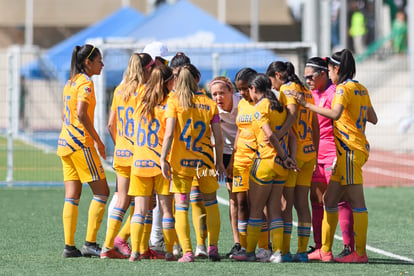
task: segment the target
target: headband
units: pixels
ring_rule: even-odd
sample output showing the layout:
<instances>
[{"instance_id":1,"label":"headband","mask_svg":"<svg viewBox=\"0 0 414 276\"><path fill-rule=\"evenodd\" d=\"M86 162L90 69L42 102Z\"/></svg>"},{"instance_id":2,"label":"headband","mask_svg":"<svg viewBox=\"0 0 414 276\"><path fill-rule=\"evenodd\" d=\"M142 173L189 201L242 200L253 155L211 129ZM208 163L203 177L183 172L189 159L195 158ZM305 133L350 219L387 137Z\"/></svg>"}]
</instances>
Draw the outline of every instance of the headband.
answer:
<instances>
[{"instance_id":1,"label":"headband","mask_svg":"<svg viewBox=\"0 0 414 276\"><path fill-rule=\"evenodd\" d=\"M330 60L334 63L338 65L340 65L340 61L337 60L331 57Z\"/></svg>"},{"instance_id":2,"label":"headband","mask_svg":"<svg viewBox=\"0 0 414 276\"><path fill-rule=\"evenodd\" d=\"M95 49L95 46L93 46L92 50L90 52L85 59L85 60L89 58Z\"/></svg>"},{"instance_id":3,"label":"headband","mask_svg":"<svg viewBox=\"0 0 414 276\"><path fill-rule=\"evenodd\" d=\"M213 85L218 83L226 85L229 89L230 90L232 90L232 88L230 84L222 80L215 80L211 82L209 86L211 87Z\"/></svg>"},{"instance_id":4,"label":"headband","mask_svg":"<svg viewBox=\"0 0 414 276\"><path fill-rule=\"evenodd\" d=\"M304 66L309 67L319 68L324 70L328 70L328 68L324 66L322 66L315 64L310 63L306 63L306 65Z\"/></svg>"},{"instance_id":5,"label":"headband","mask_svg":"<svg viewBox=\"0 0 414 276\"><path fill-rule=\"evenodd\" d=\"M145 69L154 64L154 62L152 59L151 62L147 64L147 65L142 68Z\"/></svg>"}]
</instances>

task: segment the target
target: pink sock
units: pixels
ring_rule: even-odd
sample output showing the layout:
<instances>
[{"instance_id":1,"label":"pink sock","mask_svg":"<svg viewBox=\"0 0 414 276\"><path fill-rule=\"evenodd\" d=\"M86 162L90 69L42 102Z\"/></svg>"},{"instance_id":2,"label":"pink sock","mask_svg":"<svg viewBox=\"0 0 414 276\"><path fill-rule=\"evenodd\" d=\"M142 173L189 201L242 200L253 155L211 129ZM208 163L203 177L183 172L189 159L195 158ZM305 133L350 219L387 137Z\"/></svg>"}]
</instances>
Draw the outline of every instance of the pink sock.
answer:
<instances>
[{"instance_id":1,"label":"pink sock","mask_svg":"<svg viewBox=\"0 0 414 276\"><path fill-rule=\"evenodd\" d=\"M341 202L339 203L338 204L338 208L339 222L343 238L343 241L344 245L349 245L351 248L353 252L354 250L354 244L353 215L352 208L348 202Z\"/></svg>"},{"instance_id":2,"label":"pink sock","mask_svg":"<svg viewBox=\"0 0 414 276\"><path fill-rule=\"evenodd\" d=\"M324 212L323 205L315 203L311 203L312 209L312 219L313 235L315 244L315 248L317 249L321 248L321 239L322 221Z\"/></svg>"}]
</instances>

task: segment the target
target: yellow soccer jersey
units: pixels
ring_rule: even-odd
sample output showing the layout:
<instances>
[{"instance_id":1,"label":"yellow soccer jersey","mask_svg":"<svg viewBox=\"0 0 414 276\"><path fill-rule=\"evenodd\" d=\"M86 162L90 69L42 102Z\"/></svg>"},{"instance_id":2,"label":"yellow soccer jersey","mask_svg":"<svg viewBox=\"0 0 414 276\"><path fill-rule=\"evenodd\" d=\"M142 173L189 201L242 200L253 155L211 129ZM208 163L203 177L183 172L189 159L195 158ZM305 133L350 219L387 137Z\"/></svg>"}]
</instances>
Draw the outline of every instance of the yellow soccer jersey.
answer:
<instances>
[{"instance_id":1,"label":"yellow soccer jersey","mask_svg":"<svg viewBox=\"0 0 414 276\"><path fill-rule=\"evenodd\" d=\"M300 87L300 85L293 82L290 82L281 86L279 99L281 103L285 106L291 104L295 104L297 109L297 118L292 128L297 138L297 153L296 158L304 161L308 161L316 157L315 149L313 144L312 133L312 111L305 108L298 104L292 95L291 91L295 90L300 93L304 96L307 102L314 104L313 94L308 89Z\"/></svg>"},{"instance_id":2,"label":"yellow soccer jersey","mask_svg":"<svg viewBox=\"0 0 414 276\"><path fill-rule=\"evenodd\" d=\"M142 177L152 177L161 174L160 157L162 148L163 138L165 133L166 117L165 119L166 106L166 102L155 107L154 112L154 118L150 119L146 118L141 118L142 106L138 108L134 115L134 121L136 122L137 128L136 135L134 139L134 151L132 166L132 174Z\"/></svg>"},{"instance_id":3,"label":"yellow soccer jersey","mask_svg":"<svg viewBox=\"0 0 414 276\"><path fill-rule=\"evenodd\" d=\"M179 175L188 176L195 176L199 172L203 172L207 169L215 170L213 148L211 144L211 122L214 116L219 114L218 109L215 102L201 92L194 94L192 106L185 110L179 106L178 98L173 95L167 100L167 118L176 118L176 124L174 134L174 138L170 157L170 161L173 171Z\"/></svg>"},{"instance_id":4,"label":"yellow soccer jersey","mask_svg":"<svg viewBox=\"0 0 414 276\"><path fill-rule=\"evenodd\" d=\"M94 121L94 112L96 104L93 81L90 77L85 74L78 74L74 77L72 82L68 81L65 86L63 91L64 115L62 127L58 141L57 156L66 156L77 150L87 147L94 147L94 143L93 139L79 120L77 116L77 107L78 101L82 101L88 103L87 115L93 123Z\"/></svg>"},{"instance_id":5,"label":"yellow soccer jersey","mask_svg":"<svg viewBox=\"0 0 414 276\"><path fill-rule=\"evenodd\" d=\"M266 142L264 131L263 132L262 128L265 124L269 124L273 132L278 131L283 125L285 121L287 116L287 112L284 108L280 114L277 110L272 110L270 104L269 100L266 98L262 98L255 106L254 118L252 126L257 139L258 147L257 154L257 158L264 159L270 158L274 159L277 154L276 150L273 147L269 142ZM285 153L288 153L288 135L286 134L279 140L280 144L285 151Z\"/></svg>"},{"instance_id":6,"label":"yellow soccer jersey","mask_svg":"<svg viewBox=\"0 0 414 276\"><path fill-rule=\"evenodd\" d=\"M133 141L135 133L135 129L133 116L137 101L137 92L132 96L125 102L122 97L122 85L120 85L115 89L111 107L111 111L115 112L116 116L116 140L114 152L114 164L121 166L130 166L132 161L133 147L134 142Z\"/></svg>"},{"instance_id":7,"label":"yellow soccer jersey","mask_svg":"<svg viewBox=\"0 0 414 276\"><path fill-rule=\"evenodd\" d=\"M252 126L252 121L255 109L254 104L247 101L245 99L241 99L238 105L238 112L236 122L239 132L234 159L235 164L251 164L256 156L257 145L256 141L256 137L253 131Z\"/></svg>"},{"instance_id":8,"label":"yellow soccer jersey","mask_svg":"<svg viewBox=\"0 0 414 276\"><path fill-rule=\"evenodd\" d=\"M368 158L369 152L369 144L365 135L365 130L367 118L367 109L372 106L368 92L368 90L360 83L354 80L348 80L336 86L336 92L332 103L332 107L336 104L341 104L344 108L343 112L340 118L334 122L334 134L337 148L347 150L359 150L365 153Z\"/></svg>"}]
</instances>

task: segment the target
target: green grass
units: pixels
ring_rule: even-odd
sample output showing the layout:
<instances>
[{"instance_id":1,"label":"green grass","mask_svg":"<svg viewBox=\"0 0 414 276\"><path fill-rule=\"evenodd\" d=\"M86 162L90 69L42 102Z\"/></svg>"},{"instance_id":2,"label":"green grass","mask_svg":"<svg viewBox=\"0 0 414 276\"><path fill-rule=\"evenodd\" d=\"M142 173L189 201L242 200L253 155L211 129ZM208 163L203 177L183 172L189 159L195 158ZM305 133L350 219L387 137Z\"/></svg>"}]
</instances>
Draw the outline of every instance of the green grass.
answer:
<instances>
[{"instance_id":1,"label":"green grass","mask_svg":"<svg viewBox=\"0 0 414 276\"><path fill-rule=\"evenodd\" d=\"M131 263L126 260L104 260L92 258L61 259L63 247L62 209L64 198L64 188L0 188L0 275L15 275L38 274L45 275L93 275L195 275L271 275L269 274L282 275L413 275L414 265L407 264L402 261L368 251L370 263L366 265L309 263L305 264L286 263L282 264L245 263L233 262L224 258L220 263L213 263L203 260L188 264L168 263L162 260L147 260ZM414 186L404 188L369 188L365 191L369 213L368 245L414 259L414 212L411 206L414 195ZM82 245L86 232L87 210L92 195L88 187L84 186L79 208L79 215L77 231L75 239L78 247ZM221 231L218 251L223 255L231 248L233 242L229 223L227 206L220 205L221 217ZM103 243L106 228L106 214L98 235L98 243ZM334 253L339 253L341 249L341 242L336 240L333 249ZM296 229L294 228L291 245L292 251L296 246ZM221 187L217 193L222 197L227 197L225 190Z\"/></svg>"},{"instance_id":2,"label":"green grass","mask_svg":"<svg viewBox=\"0 0 414 276\"><path fill-rule=\"evenodd\" d=\"M60 157L57 156L55 152L51 152L43 150L28 144L22 141L15 140L13 145L14 149L14 153L13 157L14 161L14 166L13 175L14 181L21 182L47 183L50 182L63 182L62 164ZM7 141L4 137L0 136L0 181L5 181L7 174ZM106 170L106 174L109 182L115 182L115 175L112 171Z\"/></svg>"}]
</instances>

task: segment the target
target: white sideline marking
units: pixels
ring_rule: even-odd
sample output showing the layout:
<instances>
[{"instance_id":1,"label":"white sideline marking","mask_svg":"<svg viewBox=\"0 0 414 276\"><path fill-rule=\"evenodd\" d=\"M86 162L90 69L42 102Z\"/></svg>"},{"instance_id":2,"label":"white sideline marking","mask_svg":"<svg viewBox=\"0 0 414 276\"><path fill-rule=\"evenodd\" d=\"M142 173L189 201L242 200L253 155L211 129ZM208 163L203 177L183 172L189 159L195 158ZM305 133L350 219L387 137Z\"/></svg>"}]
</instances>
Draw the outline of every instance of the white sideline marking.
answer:
<instances>
[{"instance_id":1,"label":"white sideline marking","mask_svg":"<svg viewBox=\"0 0 414 276\"><path fill-rule=\"evenodd\" d=\"M389 156L385 154L376 153L372 153L371 155L370 153L369 160L385 163L392 164L402 164L406 166L414 166L414 160L406 159L407 158L402 158L391 156Z\"/></svg>"},{"instance_id":2,"label":"white sideline marking","mask_svg":"<svg viewBox=\"0 0 414 276\"><path fill-rule=\"evenodd\" d=\"M385 250L375 248L368 245L366 247L367 251L368 250L378 254L397 259L409 262L414 263L414 259L409 258L404 256L397 255L390 252L384 251ZM221 204L227 206L229 206L229 201L221 197L217 196L217 201ZM334 235L335 239L340 240L342 241L342 237L337 235ZM296 228L297 226L297 222L293 221L292 225L293 224Z\"/></svg>"},{"instance_id":3,"label":"white sideline marking","mask_svg":"<svg viewBox=\"0 0 414 276\"><path fill-rule=\"evenodd\" d=\"M402 172L398 172L384 169L376 167L371 166L368 166L364 167L364 169L365 171L381 175L390 176L396 178L412 180L414 180L414 174L410 174Z\"/></svg>"}]
</instances>

